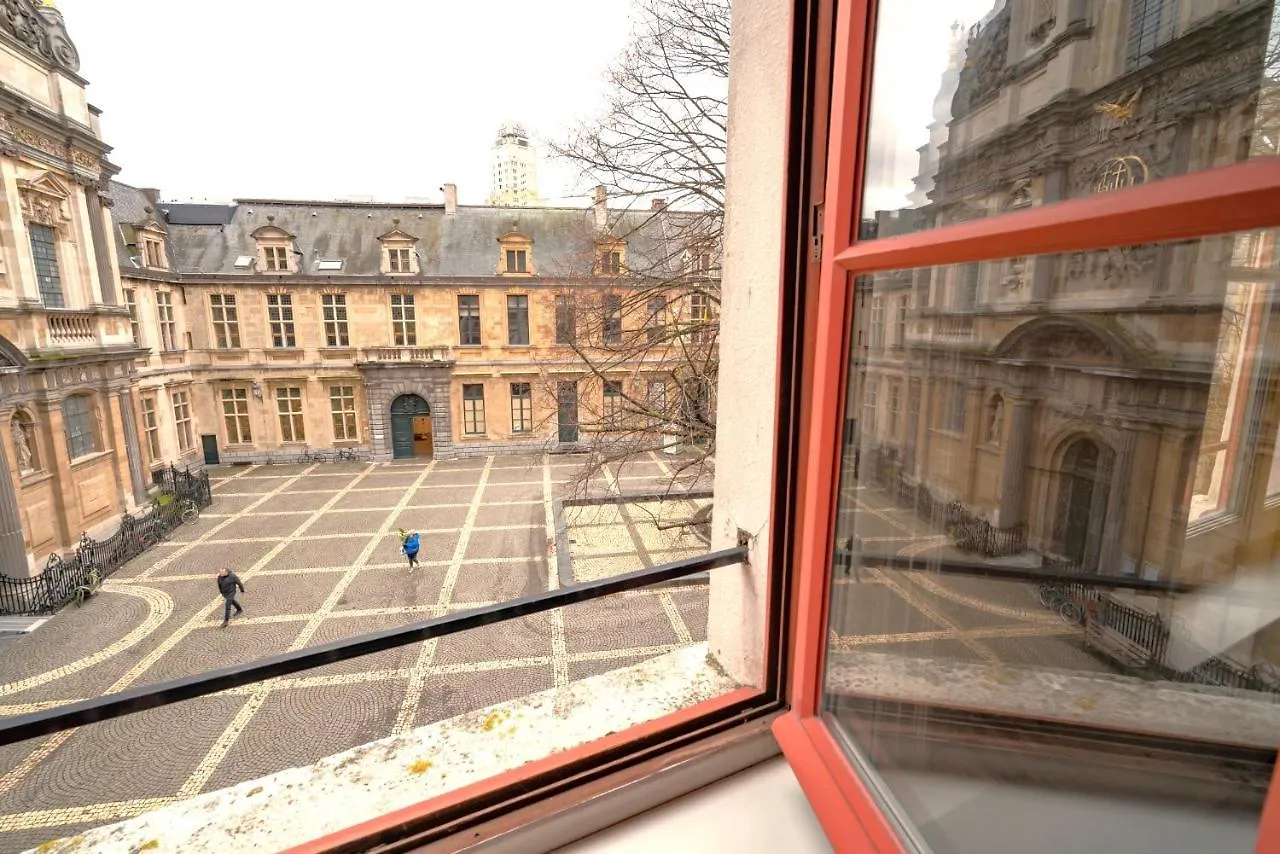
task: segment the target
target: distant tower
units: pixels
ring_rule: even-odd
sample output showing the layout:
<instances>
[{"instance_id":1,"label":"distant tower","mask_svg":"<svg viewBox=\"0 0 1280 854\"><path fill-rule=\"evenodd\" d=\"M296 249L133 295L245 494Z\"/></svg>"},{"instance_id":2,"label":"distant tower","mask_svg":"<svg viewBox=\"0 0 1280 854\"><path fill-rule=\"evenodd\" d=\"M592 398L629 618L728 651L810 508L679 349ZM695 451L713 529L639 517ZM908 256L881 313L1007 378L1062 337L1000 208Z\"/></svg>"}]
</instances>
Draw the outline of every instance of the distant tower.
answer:
<instances>
[{"instance_id":1,"label":"distant tower","mask_svg":"<svg viewBox=\"0 0 1280 854\"><path fill-rule=\"evenodd\" d=\"M958 89L960 73L966 62L966 45L963 26L958 21L952 24L947 68L944 72L933 106L933 121L928 125L929 141L918 149L920 166L914 179L915 188L908 196L910 206L916 208L929 204L928 194L933 191L939 164L941 145L947 141L949 134L949 125L952 118L952 102Z\"/></svg>"},{"instance_id":2,"label":"distant tower","mask_svg":"<svg viewBox=\"0 0 1280 854\"><path fill-rule=\"evenodd\" d=\"M528 134L522 126L515 122L507 122L501 128L495 142L491 180L491 189L488 204L503 206L530 206L539 204L537 185L537 152L530 142Z\"/></svg>"}]
</instances>

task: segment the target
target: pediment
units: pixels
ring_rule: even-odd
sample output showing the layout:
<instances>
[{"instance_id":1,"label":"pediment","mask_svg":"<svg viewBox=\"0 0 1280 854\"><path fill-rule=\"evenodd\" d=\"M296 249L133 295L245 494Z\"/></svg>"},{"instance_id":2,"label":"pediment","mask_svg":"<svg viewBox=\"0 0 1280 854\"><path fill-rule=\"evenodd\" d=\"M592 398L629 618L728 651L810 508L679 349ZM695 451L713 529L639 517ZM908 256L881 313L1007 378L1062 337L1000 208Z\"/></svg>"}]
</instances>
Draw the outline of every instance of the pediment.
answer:
<instances>
[{"instance_id":1,"label":"pediment","mask_svg":"<svg viewBox=\"0 0 1280 854\"><path fill-rule=\"evenodd\" d=\"M158 236L164 236L167 232L156 220L152 219L143 224L135 226L135 231L141 231L150 232Z\"/></svg>"},{"instance_id":2,"label":"pediment","mask_svg":"<svg viewBox=\"0 0 1280 854\"><path fill-rule=\"evenodd\" d=\"M35 178L28 180L19 179L18 184L20 190L37 193L64 201L71 195L69 187L54 175L48 172L44 172Z\"/></svg>"},{"instance_id":3,"label":"pediment","mask_svg":"<svg viewBox=\"0 0 1280 854\"><path fill-rule=\"evenodd\" d=\"M266 225L258 228L251 232L249 236L258 241L289 241L294 239L294 235L284 229L274 225Z\"/></svg>"},{"instance_id":4,"label":"pediment","mask_svg":"<svg viewBox=\"0 0 1280 854\"><path fill-rule=\"evenodd\" d=\"M380 242L403 242L414 243L418 242L419 238L408 233L397 227L377 237Z\"/></svg>"},{"instance_id":5,"label":"pediment","mask_svg":"<svg viewBox=\"0 0 1280 854\"><path fill-rule=\"evenodd\" d=\"M531 245L535 242L530 236L518 231L509 231L498 238L499 243L525 243Z\"/></svg>"}]
</instances>

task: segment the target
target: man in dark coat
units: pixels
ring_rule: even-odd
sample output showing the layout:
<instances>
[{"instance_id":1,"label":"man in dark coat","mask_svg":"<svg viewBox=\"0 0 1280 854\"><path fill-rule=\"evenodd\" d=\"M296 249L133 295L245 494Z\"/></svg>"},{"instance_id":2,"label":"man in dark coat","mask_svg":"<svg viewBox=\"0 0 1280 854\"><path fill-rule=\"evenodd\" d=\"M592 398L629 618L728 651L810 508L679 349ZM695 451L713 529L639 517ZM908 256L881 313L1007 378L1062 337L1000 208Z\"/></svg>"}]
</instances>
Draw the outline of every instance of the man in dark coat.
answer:
<instances>
[{"instance_id":1,"label":"man in dark coat","mask_svg":"<svg viewBox=\"0 0 1280 854\"><path fill-rule=\"evenodd\" d=\"M224 567L218 572L217 579L218 588L225 601L223 627L227 627L234 606L236 616L240 615L244 610L235 597L237 589L243 593L245 589L237 574Z\"/></svg>"}]
</instances>

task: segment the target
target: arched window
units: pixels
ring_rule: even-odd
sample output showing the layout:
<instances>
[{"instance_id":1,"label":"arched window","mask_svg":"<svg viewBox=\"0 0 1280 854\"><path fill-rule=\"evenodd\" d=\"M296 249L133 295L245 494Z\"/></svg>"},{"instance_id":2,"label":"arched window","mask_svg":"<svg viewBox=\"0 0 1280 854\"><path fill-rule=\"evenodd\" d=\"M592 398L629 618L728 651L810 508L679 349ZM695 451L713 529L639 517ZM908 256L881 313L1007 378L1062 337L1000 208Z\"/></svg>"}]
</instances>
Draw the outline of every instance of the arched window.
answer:
<instances>
[{"instance_id":1,"label":"arched window","mask_svg":"<svg viewBox=\"0 0 1280 854\"><path fill-rule=\"evenodd\" d=\"M62 410L69 457L73 459L97 452L99 450L94 421L93 403L88 395L76 395L63 401Z\"/></svg>"},{"instance_id":2,"label":"arched window","mask_svg":"<svg viewBox=\"0 0 1280 854\"><path fill-rule=\"evenodd\" d=\"M34 421L25 411L19 410L12 415L11 424L12 437L18 471L23 474L42 470L38 449Z\"/></svg>"}]
</instances>

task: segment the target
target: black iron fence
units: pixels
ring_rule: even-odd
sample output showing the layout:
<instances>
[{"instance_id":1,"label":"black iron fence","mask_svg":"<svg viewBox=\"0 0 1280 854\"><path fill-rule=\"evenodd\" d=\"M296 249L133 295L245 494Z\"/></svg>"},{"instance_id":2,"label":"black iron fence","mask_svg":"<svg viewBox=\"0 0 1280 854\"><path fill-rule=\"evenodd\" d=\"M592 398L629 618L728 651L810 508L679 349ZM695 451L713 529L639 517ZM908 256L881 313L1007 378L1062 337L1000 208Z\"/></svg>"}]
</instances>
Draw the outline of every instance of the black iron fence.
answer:
<instances>
[{"instance_id":1,"label":"black iron fence","mask_svg":"<svg viewBox=\"0 0 1280 854\"><path fill-rule=\"evenodd\" d=\"M919 517L946 532L960 551L978 554L991 558L1003 557L1023 553L1027 548L1026 526L1020 524L1006 528L998 528L986 520L973 514L959 501L942 498L925 484L908 479L895 448L876 449L869 453L869 468L873 481L888 493L892 500L900 507L913 510Z\"/></svg>"},{"instance_id":2,"label":"black iron fence","mask_svg":"<svg viewBox=\"0 0 1280 854\"><path fill-rule=\"evenodd\" d=\"M53 612L70 601L96 571L98 580L104 580L125 563L169 536L182 522L189 503L203 509L213 502L208 474L202 470L196 472L171 466L156 472L155 481L161 488L161 495L146 511L135 515L125 513L117 532L103 540L95 540L85 533L71 555L54 554L50 556L42 573L33 578L19 578L0 574L0 615L33 615Z\"/></svg>"}]
</instances>

